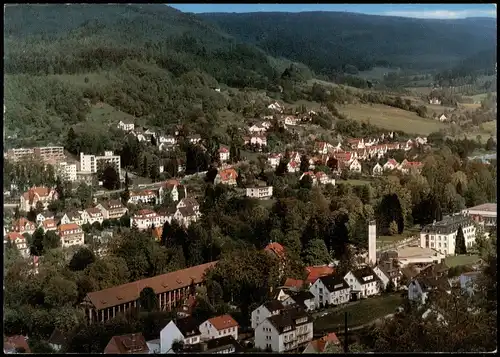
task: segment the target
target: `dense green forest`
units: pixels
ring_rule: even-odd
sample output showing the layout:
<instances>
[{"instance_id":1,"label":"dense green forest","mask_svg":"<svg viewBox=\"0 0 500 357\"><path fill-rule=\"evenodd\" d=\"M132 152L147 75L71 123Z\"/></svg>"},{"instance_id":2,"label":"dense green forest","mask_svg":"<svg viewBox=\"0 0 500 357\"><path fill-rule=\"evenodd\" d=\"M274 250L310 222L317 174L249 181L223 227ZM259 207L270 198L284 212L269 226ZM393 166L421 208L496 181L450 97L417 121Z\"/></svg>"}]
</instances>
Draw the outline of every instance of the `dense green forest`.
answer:
<instances>
[{"instance_id":1,"label":"dense green forest","mask_svg":"<svg viewBox=\"0 0 500 357\"><path fill-rule=\"evenodd\" d=\"M274 56L281 56L307 64L315 71L329 75L341 70L345 70L347 65L355 66L359 70L367 70L374 66L384 66L420 69L448 68L463 59L485 50L496 50L496 20L488 18L452 20L436 20L378 16L339 12L265 13L210 13L198 15L203 19L218 25L222 30L248 43L253 43Z\"/></svg>"}]
</instances>

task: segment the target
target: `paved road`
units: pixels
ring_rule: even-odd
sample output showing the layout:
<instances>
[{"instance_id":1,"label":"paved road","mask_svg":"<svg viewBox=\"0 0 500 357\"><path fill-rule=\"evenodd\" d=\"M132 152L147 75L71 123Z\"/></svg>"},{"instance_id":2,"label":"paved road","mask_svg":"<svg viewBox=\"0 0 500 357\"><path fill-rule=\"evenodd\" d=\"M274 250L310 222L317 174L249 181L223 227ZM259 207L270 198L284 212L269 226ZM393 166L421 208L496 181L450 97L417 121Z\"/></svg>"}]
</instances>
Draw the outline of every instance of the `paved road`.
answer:
<instances>
[{"instance_id":1,"label":"paved road","mask_svg":"<svg viewBox=\"0 0 500 357\"><path fill-rule=\"evenodd\" d=\"M7 208L14 208L19 205L15 203L4 203L4 207Z\"/></svg>"}]
</instances>

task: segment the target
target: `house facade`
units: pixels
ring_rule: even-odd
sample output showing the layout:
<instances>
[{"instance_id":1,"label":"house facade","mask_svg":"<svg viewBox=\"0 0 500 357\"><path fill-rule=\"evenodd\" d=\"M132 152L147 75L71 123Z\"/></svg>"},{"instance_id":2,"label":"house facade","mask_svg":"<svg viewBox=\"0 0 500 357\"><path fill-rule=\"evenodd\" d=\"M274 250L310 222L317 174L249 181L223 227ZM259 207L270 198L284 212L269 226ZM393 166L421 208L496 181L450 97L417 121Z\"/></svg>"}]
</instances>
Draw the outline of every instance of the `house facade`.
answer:
<instances>
[{"instance_id":1,"label":"house facade","mask_svg":"<svg viewBox=\"0 0 500 357\"><path fill-rule=\"evenodd\" d=\"M462 215L446 216L441 221L430 224L423 228L420 234L420 246L423 248L429 248L434 249L445 255L455 255L456 239L459 227L461 227L464 234L466 248L472 247L475 242L476 236L476 228L471 218Z\"/></svg>"},{"instance_id":2,"label":"house facade","mask_svg":"<svg viewBox=\"0 0 500 357\"><path fill-rule=\"evenodd\" d=\"M263 199L267 199L272 197L273 193L273 187L271 186L265 186L263 187L252 187L246 188L246 196L252 198Z\"/></svg>"},{"instance_id":3,"label":"house facade","mask_svg":"<svg viewBox=\"0 0 500 357\"><path fill-rule=\"evenodd\" d=\"M12 231L15 232L22 234L26 233L30 234L30 235L34 233L36 229L36 225L35 223L30 221L23 217L21 217L13 223L12 227Z\"/></svg>"},{"instance_id":4,"label":"house facade","mask_svg":"<svg viewBox=\"0 0 500 357\"><path fill-rule=\"evenodd\" d=\"M319 277L310 287L309 290L313 295L316 308L326 305L338 305L346 303L350 301L350 286L344 279L342 276L334 275Z\"/></svg>"},{"instance_id":5,"label":"house facade","mask_svg":"<svg viewBox=\"0 0 500 357\"><path fill-rule=\"evenodd\" d=\"M104 219L119 219L127 213L127 208L118 200L109 200L109 201L99 204L96 206L101 212Z\"/></svg>"},{"instance_id":6,"label":"house facade","mask_svg":"<svg viewBox=\"0 0 500 357\"><path fill-rule=\"evenodd\" d=\"M344 279L349 285L351 289L351 296L357 298L367 298L367 297L379 294L381 291L381 284L380 280L374 271L369 267L365 267L360 269L359 269L348 272L344 278Z\"/></svg>"},{"instance_id":7,"label":"house facade","mask_svg":"<svg viewBox=\"0 0 500 357\"><path fill-rule=\"evenodd\" d=\"M160 214L148 209L144 209L139 211L132 217L130 221L131 227L135 226L140 230L145 230L150 228L155 227L163 226L167 221L170 222L172 218L166 215Z\"/></svg>"},{"instance_id":8,"label":"house facade","mask_svg":"<svg viewBox=\"0 0 500 357\"><path fill-rule=\"evenodd\" d=\"M266 319L271 316L279 314L281 310L285 308L282 302L277 299L275 300L270 300L253 310L251 314L251 327L255 330L257 326L261 323Z\"/></svg>"},{"instance_id":9,"label":"house facade","mask_svg":"<svg viewBox=\"0 0 500 357\"><path fill-rule=\"evenodd\" d=\"M25 256L25 258L29 256L29 248L27 244L26 238L21 234L17 232L9 232L4 238L4 245L10 242L15 245L15 246L19 251L24 258Z\"/></svg>"},{"instance_id":10,"label":"house facade","mask_svg":"<svg viewBox=\"0 0 500 357\"><path fill-rule=\"evenodd\" d=\"M239 325L229 314L223 315L211 318L200 324L199 329L201 334L201 338L207 340L229 336L233 337L236 341L238 338L238 331Z\"/></svg>"},{"instance_id":11,"label":"house facade","mask_svg":"<svg viewBox=\"0 0 500 357\"><path fill-rule=\"evenodd\" d=\"M44 211L46 210L51 202L58 199L58 195L55 189L44 187L34 187L29 190L21 195L20 200L20 210L27 212L31 209L35 209L38 202L42 203Z\"/></svg>"},{"instance_id":12,"label":"house facade","mask_svg":"<svg viewBox=\"0 0 500 357\"><path fill-rule=\"evenodd\" d=\"M303 309L297 308L290 308L281 311L279 314L269 317L256 327L255 332L255 346L262 349L270 349L271 351L280 353L296 351L306 346L313 338L313 322L310 316Z\"/></svg>"},{"instance_id":13,"label":"house facade","mask_svg":"<svg viewBox=\"0 0 500 357\"><path fill-rule=\"evenodd\" d=\"M175 341L182 341L184 345L191 345L199 343L201 339L201 333L200 333L197 320L191 317L186 317L184 318L170 321L160 332L160 354L172 353L176 352L171 348Z\"/></svg>"},{"instance_id":14,"label":"house facade","mask_svg":"<svg viewBox=\"0 0 500 357\"><path fill-rule=\"evenodd\" d=\"M72 246L79 246L84 244L84 233L81 227L73 222L69 224L61 224L58 228L58 232L61 240L61 244L64 248Z\"/></svg>"}]
</instances>

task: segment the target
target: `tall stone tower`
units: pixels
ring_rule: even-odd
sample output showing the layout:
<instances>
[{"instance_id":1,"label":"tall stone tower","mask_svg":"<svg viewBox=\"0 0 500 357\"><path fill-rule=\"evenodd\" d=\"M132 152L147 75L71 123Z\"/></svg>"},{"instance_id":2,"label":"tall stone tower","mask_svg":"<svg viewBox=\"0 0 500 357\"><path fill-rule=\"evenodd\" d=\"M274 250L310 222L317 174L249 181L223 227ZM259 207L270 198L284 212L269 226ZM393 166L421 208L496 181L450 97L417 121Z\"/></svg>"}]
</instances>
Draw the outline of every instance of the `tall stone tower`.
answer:
<instances>
[{"instance_id":1,"label":"tall stone tower","mask_svg":"<svg viewBox=\"0 0 500 357\"><path fill-rule=\"evenodd\" d=\"M376 224L375 220L371 220L373 221L369 221L368 232L368 264L376 264Z\"/></svg>"}]
</instances>

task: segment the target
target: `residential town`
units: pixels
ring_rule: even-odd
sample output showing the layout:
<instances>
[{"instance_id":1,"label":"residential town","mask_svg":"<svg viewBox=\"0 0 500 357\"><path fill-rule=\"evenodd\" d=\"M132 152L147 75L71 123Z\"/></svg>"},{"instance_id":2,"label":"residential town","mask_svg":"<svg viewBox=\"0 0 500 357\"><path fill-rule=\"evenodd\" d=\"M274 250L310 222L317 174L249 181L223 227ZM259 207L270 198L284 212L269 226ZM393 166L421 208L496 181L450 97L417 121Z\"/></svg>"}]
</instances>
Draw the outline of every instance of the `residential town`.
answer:
<instances>
[{"instance_id":1,"label":"residential town","mask_svg":"<svg viewBox=\"0 0 500 357\"><path fill-rule=\"evenodd\" d=\"M322 11L298 12L289 4L280 4L280 10L267 12L269 4L226 5L218 4L21 4L5 6L4 147L3 171L4 354L55 354L426 353L491 353L496 347L497 280L496 39L496 22L482 17L451 19L421 19L377 5L377 15L364 13L364 5L352 10ZM442 4L438 16L450 11Z\"/></svg>"}]
</instances>

